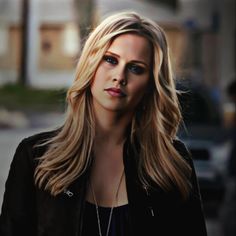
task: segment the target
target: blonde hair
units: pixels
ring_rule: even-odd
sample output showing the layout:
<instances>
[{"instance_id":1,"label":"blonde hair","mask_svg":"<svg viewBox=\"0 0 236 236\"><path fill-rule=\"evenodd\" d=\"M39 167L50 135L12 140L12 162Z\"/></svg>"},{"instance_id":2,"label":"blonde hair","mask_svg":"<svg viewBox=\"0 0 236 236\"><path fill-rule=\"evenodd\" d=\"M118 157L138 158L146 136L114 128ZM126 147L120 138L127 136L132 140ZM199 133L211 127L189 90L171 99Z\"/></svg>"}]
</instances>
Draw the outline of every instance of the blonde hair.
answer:
<instances>
[{"instance_id":1,"label":"blonde hair","mask_svg":"<svg viewBox=\"0 0 236 236\"><path fill-rule=\"evenodd\" d=\"M170 190L176 186L184 197L188 195L190 187L188 180L190 175L190 168L173 146L173 141L176 137L177 130L182 119L180 111L171 68L168 45L164 32L156 23L133 12L122 12L111 15L101 22L89 36L85 44L76 69L76 76L75 80L67 94L67 115L64 124L55 136L43 143L43 145L48 145L48 149L39 160L35 173L35 182L39 187L49 191L52 195L56 195L64 190L77 178L82 175L89 165L91 161L91 155L95 133L94 116L92 108L91 100L90 86L96 70L101 60L114 38L122 34L129 33L133 33L138 34L146 38L150 41L153 50L152 71L151 77L153 85L132 120L131 126L130 139L131 144L137 141L139 145L140 158L138 164L138 170L140 181L148 187L150 179L158 184L165 190Z\"/></svg>"}]
</instances>

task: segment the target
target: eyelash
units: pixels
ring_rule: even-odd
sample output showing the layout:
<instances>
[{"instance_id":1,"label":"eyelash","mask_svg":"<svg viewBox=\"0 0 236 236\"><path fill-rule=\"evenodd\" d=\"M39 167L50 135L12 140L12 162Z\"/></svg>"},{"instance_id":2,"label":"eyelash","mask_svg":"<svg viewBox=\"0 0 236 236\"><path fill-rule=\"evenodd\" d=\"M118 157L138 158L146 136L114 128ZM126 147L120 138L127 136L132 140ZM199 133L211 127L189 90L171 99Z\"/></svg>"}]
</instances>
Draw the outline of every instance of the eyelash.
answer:
<instances>
[{"instance_id":1,"label":"eyelash","mask_svg":"<svg viewBox=\"0 0 236 236\"><path fill-rule=\"evenodd\" d=\"M118 62L116 58L111 56L107 56L105 55L103 59L108 63L114 65L118 64Z\"/></svg>"},{"instance_id":2,"label":"eyelash","mask_svg":"<svg viewBox=\"0 0 236 236\"><path fill-rule=\"evenodd\" d=\"M145 69L142 67L135 64L128 64L128 70L133 73L137 75L139 75L143 74Z\"/></svg>"},{"instance_id":3,"label":"eyelash","mask_svg":"<svg viewBox=\"0 0 236 236\"><path fill-rule=\"evenodd\" d=\"M132 73L138 75L140 75L144 73L145 70L146 69L141 66L131 63L130 62L127 66L127 70ZM113 65L117 65L118 64L118 60L115 57L106 55L103 57L104 61L105 61L109 64Z\"/></svg>"}]
</instances>

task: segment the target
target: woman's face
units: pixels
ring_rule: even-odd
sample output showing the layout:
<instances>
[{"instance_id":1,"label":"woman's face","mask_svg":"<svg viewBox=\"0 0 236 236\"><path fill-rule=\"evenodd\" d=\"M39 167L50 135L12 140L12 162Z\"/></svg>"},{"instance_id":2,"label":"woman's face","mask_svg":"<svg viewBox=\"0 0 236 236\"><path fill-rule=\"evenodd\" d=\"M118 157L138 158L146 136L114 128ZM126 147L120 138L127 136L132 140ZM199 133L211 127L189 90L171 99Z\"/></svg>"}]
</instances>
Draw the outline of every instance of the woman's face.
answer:
<instances>
[{"instance_id":1,"label":"woman's face","mask_svg":"<svg viewBox=\"0 0 236 236\"><path fill-rule=\"evenodd\" d=\"M106 52L96 71L91 87L91 91L93 99L94 108L101 111L103 109L115 112L133 112L137 105L143 97L150 81L151 59L151 46L148 40L144 37L134 34L128 33L119 36L114 40Z\"/></svg>"}]
</instances>

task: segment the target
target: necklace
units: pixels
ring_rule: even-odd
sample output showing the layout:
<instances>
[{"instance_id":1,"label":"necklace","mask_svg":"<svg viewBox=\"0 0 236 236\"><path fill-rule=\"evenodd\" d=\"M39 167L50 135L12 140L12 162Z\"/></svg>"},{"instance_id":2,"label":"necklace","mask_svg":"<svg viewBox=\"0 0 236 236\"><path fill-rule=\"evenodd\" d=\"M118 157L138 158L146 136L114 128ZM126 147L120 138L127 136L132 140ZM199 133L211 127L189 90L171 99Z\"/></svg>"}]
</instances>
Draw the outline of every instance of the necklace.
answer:
<instances>
[{"instance_id":1,"label":"necklace","mask_svg":"<svg viewBox=\"0 0 236 236\"><path fill-rule=\"evenodd\" d=\"M112 205L109 216L107 228L106 232L106 236L108 236L111 222L112 216L113 211L115 203L114 205L115 200L117 205L118 197L118 195L121 183L123 178L124 173L124 169L122 172L121 178L120 178L116 193L115 198ZM93 199L95 203L97 219L98 224L99 236L102 236L101 225L100 219L99 212L98 204L96 199L93 186L91 181L89 181L91 190L92 191Z\"/></svg>"}]
</instances>

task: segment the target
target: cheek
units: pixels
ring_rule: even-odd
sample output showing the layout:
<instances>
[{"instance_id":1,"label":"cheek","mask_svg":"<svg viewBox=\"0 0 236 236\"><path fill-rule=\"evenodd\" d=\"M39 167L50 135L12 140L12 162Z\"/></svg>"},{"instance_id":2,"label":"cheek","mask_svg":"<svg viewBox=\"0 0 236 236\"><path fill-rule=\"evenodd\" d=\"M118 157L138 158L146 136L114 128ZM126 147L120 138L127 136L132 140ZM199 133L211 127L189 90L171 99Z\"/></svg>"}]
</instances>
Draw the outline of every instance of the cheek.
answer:
<instances>
[{"instance_id":1,"label":"cheek","mask_svg":"<svg viewBox=\"0 0 236 236\"><path fill-rule=\"evenodd\" d=\"M105 82L109 76L109 74L105 67L100 65L96 71L94 75L93 81L92 83L100 84Z\"/></svg>"},{"instance_id":2,"label":"cheek","mask_svg":"<svg viewBox=\"0 0 236 236\"><path fill-rule=\"evenodd\" d=\"M98 69L95 74L91 84L91 92L95 91L95 90L100 88L102 85L102 77L99 69Z\"/></svg>"},{"instance_id":3,"label":"cheek","mask_svg":"<svg viewBox=\"0 0 236 236\"><path fill-rule=\"evenodd\" d=\"M145 82L136 84L132 86L133 101L134 99L136 102L136 104L140 102L142 99L144 95L145 97L145 92L147 91L148 87L148 83L146 80Z\"/></svg>"},{"instance_id":4,"label":"cheek","mask_svg":"<svg viewBox=\"0 0 236 236\"><path fill-rule=\"evenodd\" d=\"M148 86L148 79L146 79L137 83L133 84L133 88L132 88L134 93L137 94L138 94L142 97L146 90L147 90Z\"/></svg>"}]
</instances>

